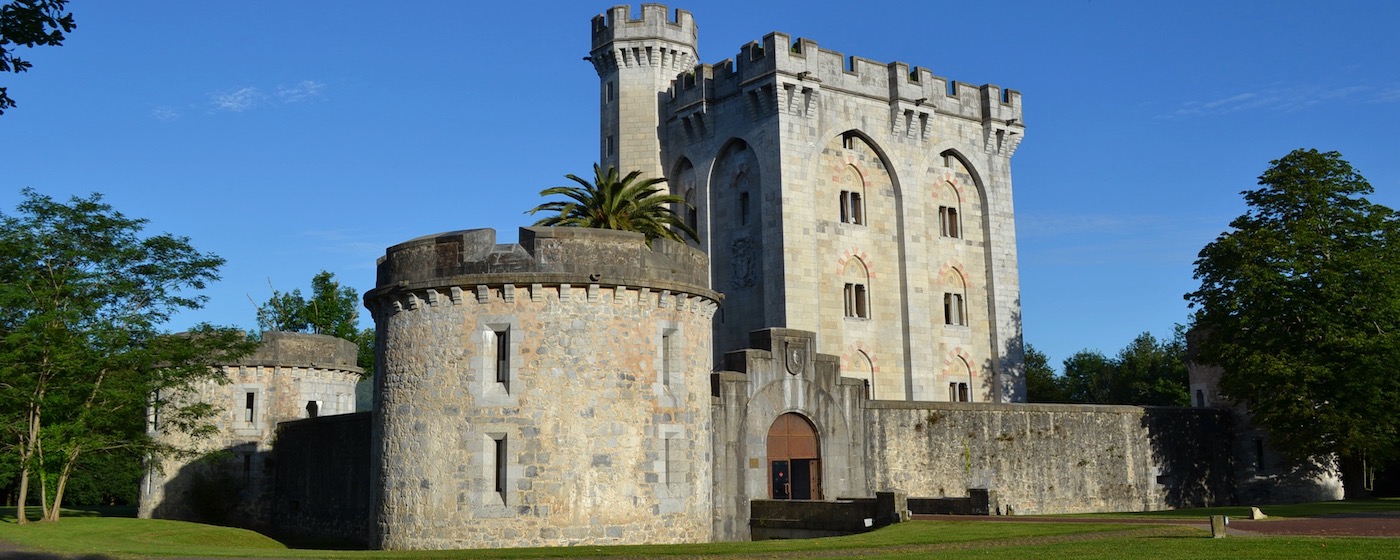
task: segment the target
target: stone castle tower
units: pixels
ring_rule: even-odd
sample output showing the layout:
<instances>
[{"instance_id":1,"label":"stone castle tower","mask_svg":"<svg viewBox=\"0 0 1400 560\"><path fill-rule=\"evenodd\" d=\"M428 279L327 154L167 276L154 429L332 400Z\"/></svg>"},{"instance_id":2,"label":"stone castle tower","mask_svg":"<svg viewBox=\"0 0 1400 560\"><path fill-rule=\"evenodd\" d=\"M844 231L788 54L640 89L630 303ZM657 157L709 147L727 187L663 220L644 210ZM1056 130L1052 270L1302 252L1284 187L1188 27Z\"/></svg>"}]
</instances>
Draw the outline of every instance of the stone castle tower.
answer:
<instances>
[{"instance_id":1,"label":"stone castle tower","mask_svg":"<svg viewBox=\"0 0 1400 560\"><path fill-rule=\"evenodd\" d=\"M776 327L816 332L818 352L840 356L840 375L864 380L871 398L885 400L1017 402L1025 401L1010 159L1024 134L1020 93L990 85L971 88L899 62L885 64L822 49L814 41L773 33L743 47L736 59L691 67L698 35L690 13L645 3L637 20L625 5L593 18L591 58L601 80L601 162L666 178L671 190L695 205L686 217L701 235L701 248L711 256L710 285L727 296L714 324L715 364L725 353L745 347L753 330Z\"/></svg>"},{"instance_id":2,"label":"stone castle tower","mask_svg":"<svg viewBox=\"0 0 1400 560\"><path fill-rule=\"evenodd\" d=\"M555 545L577 543L617 544L708 541L711 537L710 324L720 296L706 288L706 257L693 247L628 232L574 228L522 228L519 244L496 244L494 230L468 230L427 236L390 247L379 263L377 287L364 296L377 326L375 409L371 439L372 546L388 549L464 548Z\"/></svg>"},{"instance_id":3,"label":"stone castle tower","mask_svg":"<svg viewBox=\"0 0 1400 560\"><path fill-rule=\"evenodd\" d=\"M697 60L697 28L689 12L678 10L675 20L668 20L666 7L658 4L644 4L642 20L629 19L629 6L613 6L607 17L597 16L592 21L592 49L589 57L601 79L600 105L601 109L599 160L604 167L615 166L623 175L633 170L641 170L647 178L664 176L660 158L660 144L656 132L662 119L660 99L664 96L676 76L693 68Z\"/></svg>"},{"instance_id":4,"label":"stone castle tower","mask_svg":"<svg viewBox=\"0 0 1400 560\"><path fill-rule=\"evenodd\" d=\"M194 448L201 454L218 453L203 460L167 457L149 471L142 481L139 516L145 518L164 518L235 524L239 526L265 528L273 522L270 508L275 466L271 456L279 423L291 420L346 414L355 411L355 387L363 371L356 365L358 347L352 342L326 335L290 332L264 332L257 352L233 364L221 365L229 383L207 382L195 392L198 398L220 409L220 415L211 421L220 431L214 436L197 442L182 434L169 433L161 428L166 420L154 414L148 420L148 428L153 438L185 448Z\"/></svg>"}]
</instances>

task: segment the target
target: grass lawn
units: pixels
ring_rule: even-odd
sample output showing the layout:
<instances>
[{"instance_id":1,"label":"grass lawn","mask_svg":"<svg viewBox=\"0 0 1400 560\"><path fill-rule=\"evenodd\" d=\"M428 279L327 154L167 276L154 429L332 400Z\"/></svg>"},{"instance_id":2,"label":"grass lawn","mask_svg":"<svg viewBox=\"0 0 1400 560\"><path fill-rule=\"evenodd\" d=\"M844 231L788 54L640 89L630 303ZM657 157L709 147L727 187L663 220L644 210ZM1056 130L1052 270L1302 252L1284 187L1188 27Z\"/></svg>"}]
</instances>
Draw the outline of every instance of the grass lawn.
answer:
<instances>
[{"instance_id":1,"label":"grass lawn","mask_svg":"<svg viewBox=\"0 0 1400 560\"><path fill-rule=\"evenodd\" d=\"M17 525L12 509L0 510L0 539L27 549L70 555L100 555L125 558L162 556L223 557L411 559L432 558L577 558L600 557L625 558L806 558L848 556L868 558L991 558L1049 560L1064 558L1116 558L1154 560L1218 558L1233 560L1256 558L1296 558L1303 559L1400 557L1400 539L1289 537L1210 538L1207 531L1186 526L1098 523L983 523L975 521L919 521L900 524L867 534L821 539L682 545L667 545L405 552L290 549L278 541L250 531L175 521L108 517L75 511L56 524ZM1338 506L1316 505L1323 512L1337 512ZM1194 509L1190 517L1203 518L1208 512ZM1400 503L1390 501L1391 510L1400 509Z\"/></svg>"},{"instance_id":2,"label":"grass lawn","mask_svg":"<svg viewBox=\"0 0 1400 560\"><path fill-rule=\"evenodd\" d=\"M1375 499L1321 502L1295 504L1258 506L1264 514L1270 517L1294 518L1341 514L1392 513L1400 514L1400 498L1381 498ZM1101 518L1107 520L1119 518L1203 519L1211 515L1225 515L1238 518L1248 518L1250 514L1249 505L1203 508L1183 509L1133 513L1101 513L1076 515L1075 517Z\"/></svg>"}]
</instances>

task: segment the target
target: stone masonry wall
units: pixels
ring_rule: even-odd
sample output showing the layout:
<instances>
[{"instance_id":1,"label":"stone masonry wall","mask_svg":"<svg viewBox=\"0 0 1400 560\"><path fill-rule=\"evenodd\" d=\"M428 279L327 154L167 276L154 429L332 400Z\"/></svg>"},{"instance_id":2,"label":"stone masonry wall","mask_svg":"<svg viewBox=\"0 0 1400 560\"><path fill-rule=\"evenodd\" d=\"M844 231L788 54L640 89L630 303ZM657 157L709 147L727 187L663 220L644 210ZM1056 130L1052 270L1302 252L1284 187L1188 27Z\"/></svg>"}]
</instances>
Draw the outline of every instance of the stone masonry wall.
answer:
<instances>
[{"instance_id":1,"label":"stone masonry wall","mask_svg":"<svg viewBox=\"0 0 1400 560\"><path fill-rule=\"evenodd\" d=\"M374 509L372 546L391 550L710 541L710 500L709 328L719 297L704 287L704 255L686 246L655 239L649 248L640 234L575 228L522 228L520 245L495 245L493 230L455 232L422 238L389 249L380 263L380 286L365 296L376 320L379 367L372 446Z\"/></svg>"},{"instance_id":2,"label":"stone masonry wall","mask_svg":"<svg viewBox=\"0 0 1400 560\"><path fill-rule=\"evenodd\" d=\"M1034 514L1156 510L1232 503L1231 420L1224 411L1118 406L871 402L867 404L867 464L872 488L902 490L912 497L964 496L970 487L995 491L1003 514Z\"/></svg>"},{"instance_id":3,"label":"stone masonry wall","mask_svg":"<svg viewBox=\"0 0 1400 560\"><path fill-rule=\"evenodd\" d=\"M351 342L326 335L267 331L257 352L237 363L222 366L229 383L206 383L189 396L217 407L220 413L211 421L220 431L208 439L193 441L181 434L162 432L159 414L151 417L151 435L168 443L200 453L197 459L164 458L159 468L152 469L142 482L139 515L143 517L200 521L265 529L271 522L272 483L276 465L270 457L278 422L309 417L308 402L315 401L317 415L326 416L355 412L354 388L362 372L356 365L357 347Z\"/></svg>"}]
</instances>

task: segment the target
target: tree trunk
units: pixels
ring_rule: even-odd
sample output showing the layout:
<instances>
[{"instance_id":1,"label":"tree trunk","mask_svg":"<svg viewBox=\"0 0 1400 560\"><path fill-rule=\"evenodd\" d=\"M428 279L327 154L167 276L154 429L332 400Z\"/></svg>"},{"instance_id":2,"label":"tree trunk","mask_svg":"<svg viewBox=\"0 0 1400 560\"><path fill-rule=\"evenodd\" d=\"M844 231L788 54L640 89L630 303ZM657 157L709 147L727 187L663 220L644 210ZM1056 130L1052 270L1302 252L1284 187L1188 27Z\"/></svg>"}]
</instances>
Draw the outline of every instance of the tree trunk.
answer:
<instances>
[{"instance_id":1,"label":"tree trunk","mask_svg":"<svg viewBox=\"0 0 1400 560\"><path fill-rule=\"evenodd\" d=\"M64 466L60 474L56 487L52 508L45 515L44 520L50 522L55 522L59 521L62 501L67 482L75 465L80 452L80 446L75 443L65 460Z\"/></svg>"},{"instance_id":2,"label":"tree trunk","mask_svg":"<svg viewBox=\"0 0 1400 560\"><path fill-rule=\"evenodd\" d=\"M28 480L29 475L27 465L23 465L24 461L22 458L21 462L20 481L17 500L16 513L17 523L22 525L28 523L26 508L26 503Z\"/></svg>"},{"instance_id":3,"label":"tree trunk","mask_svg":"<svg viewBox=\"0 0 1400 560\"><path fill-rule=\"evenodd\" d=\"M29 427L27 437L22 439L20 447L20 481L19 494L17 502L16 516L18 524L25 524L29 522L26 509L27 494L31 468L38 444L39 432L40 406L37 400L30 406L29 417Z\"/></svg>"}]
</instances>

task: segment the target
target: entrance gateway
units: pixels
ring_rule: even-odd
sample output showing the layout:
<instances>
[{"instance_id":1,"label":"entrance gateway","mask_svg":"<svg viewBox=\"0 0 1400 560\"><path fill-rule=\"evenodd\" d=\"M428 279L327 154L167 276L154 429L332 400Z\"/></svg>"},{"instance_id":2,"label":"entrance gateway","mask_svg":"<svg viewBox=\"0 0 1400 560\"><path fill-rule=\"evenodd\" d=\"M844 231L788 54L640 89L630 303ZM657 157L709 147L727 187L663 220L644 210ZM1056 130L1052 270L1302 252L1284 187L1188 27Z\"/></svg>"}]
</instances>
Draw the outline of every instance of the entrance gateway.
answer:
<instances>
[{"instance_id":1,"label":"entrance gateway","mask_svg":"<svg viewBox=\"0 0 1400 560\"><path fill-rule=\"evenodd\" d=\"M818 434L812 423L800 414L789 412L778 417L770 427L767 438L767 455L770 473L770 498L784 500L822 500L820 445Z\"/></svg>"}]
</instances>

